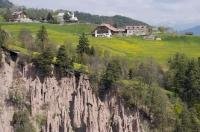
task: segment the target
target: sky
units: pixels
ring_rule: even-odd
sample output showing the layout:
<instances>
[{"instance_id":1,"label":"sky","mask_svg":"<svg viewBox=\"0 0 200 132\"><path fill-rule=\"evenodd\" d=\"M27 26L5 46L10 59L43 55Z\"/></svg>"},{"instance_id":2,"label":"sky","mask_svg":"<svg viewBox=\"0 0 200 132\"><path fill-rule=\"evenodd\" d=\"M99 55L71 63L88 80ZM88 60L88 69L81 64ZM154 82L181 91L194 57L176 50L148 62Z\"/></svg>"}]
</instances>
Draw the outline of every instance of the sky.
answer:
<instances>
[{"instance_id":1,"label":"sky","mask_svg":"<svg viewBox=\"0 0 200 132\"><path fill-rule=\"evenodd\" d=\"M134 19L143 21L151 25L158 26L167 26L175 28L179 30L195 26L200 24L200 0L9 0L13 3L19 5L23 5L27 7L41 8L56 9L65 9L75 11L80 11L89 13L94 14L102 15L106 15L110 16L118 14L119 15L123 15Z\"/></svg>"}]
</instances>

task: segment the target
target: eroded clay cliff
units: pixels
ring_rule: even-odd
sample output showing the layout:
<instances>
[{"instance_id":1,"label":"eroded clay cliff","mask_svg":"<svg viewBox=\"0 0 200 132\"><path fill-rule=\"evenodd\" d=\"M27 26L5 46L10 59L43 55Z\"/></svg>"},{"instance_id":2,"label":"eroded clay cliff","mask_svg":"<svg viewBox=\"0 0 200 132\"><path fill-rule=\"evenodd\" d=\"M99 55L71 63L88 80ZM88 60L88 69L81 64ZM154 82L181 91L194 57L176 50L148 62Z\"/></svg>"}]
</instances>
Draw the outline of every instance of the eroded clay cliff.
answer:
<instances>
[{"instance_id":1,"label":"eroded clay cliff","mask_svg":"<svg viewBox=\"0 0 200 132\"><path fill-rule=\"evenodd\" d=\"M31 117L33 121L34 126L36 127L38 132L42 131L43 132L102 132L142 132L139 114L137 111L127 111L119 99L115 96L108 95L103 103L93 92L88 78L86 75L81 75L78 77L73 75L69 77L63 78L58 81L54 76L46 78L42 83L38 77L31 77L31 65L26 65L21 69L17 68L16 63L10 60L9 59L9 63L5 61L5 55L3 55L3 59L0 72L0 132L12 132L13 130L11 123L13 114L15 110L14 106L6 104L6 99L8 99L8 92L9 90L15 82L20 82L30 94ZM38 127L36 122L34 122L34 118L38 115L43 115L47 118L46 123L42 128L42 130Z\"/></svg>"}]
</instances>

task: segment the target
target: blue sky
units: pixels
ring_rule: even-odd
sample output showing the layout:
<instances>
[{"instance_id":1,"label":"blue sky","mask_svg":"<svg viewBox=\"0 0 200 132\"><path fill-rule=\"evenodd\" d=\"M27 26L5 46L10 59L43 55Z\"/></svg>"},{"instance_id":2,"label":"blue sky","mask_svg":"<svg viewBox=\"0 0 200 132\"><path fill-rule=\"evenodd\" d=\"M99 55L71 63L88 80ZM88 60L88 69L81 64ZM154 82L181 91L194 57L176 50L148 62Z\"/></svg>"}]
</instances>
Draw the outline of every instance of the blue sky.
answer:
<instances>
[{"instance_id":1,"label":"blue sky","mask_svg":"<svg viewBox=\"0 0 200 132\"><path fill-rule=\"evenodd\" d=\"M177 29L181 29L191 27L196 25L200 25L200 0L9 0L18 5L23 5L29 7L41 8L60 9L66 9L76 11L76 10L86 12L93 13L91 14L107 15L111 16L116 14L123 15L130 17L134 19L141 20L148 23L152 25L163 25L167 26L176 27Z\"/></svg>"}]
</instances>

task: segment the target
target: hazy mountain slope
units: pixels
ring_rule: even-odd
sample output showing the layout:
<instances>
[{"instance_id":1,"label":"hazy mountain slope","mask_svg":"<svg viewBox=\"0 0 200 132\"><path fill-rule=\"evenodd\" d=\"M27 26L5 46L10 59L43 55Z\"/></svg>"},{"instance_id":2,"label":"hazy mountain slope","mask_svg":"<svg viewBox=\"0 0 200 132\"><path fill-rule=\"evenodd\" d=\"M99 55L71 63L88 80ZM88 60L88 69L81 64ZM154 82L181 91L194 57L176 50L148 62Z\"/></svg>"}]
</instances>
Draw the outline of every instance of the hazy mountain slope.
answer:
<instances>
[{"instance_id":1,"label":"hazy mountain slope","mask_svg":"<svg viewBox=\"0 0 200 132\"><path fill-rule=\"evenodd\" d=\"M7 0L0 0L0 8L5 8L14 6L13 5L13 4Z\"/></svg>"},{"instance_id":2,"label":"hazy mountain slope","mask_svg":"<svg viewBox=\"0 0 200 132\"><path fill-rule=\"evenodd\" d=\"M181 32L181 33L192 32L195 34L193 35L200 35L200 26L196 26L182 31Z\"/></svg>"}]
</instances>

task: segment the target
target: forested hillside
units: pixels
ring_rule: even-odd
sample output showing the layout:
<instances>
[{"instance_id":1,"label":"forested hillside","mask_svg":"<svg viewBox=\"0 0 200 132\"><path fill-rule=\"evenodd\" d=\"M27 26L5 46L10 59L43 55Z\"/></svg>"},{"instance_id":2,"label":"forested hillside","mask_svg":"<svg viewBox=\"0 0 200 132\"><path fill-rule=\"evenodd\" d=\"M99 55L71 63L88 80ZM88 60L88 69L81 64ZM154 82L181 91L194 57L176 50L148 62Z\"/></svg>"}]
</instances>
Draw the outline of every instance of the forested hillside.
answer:
<instances>
[{"instance_id":1,"label":"forested hillside","mask_svg":"<svg viewBox=\"0 0 200 132\"><path fill-rule=\"evenodd\" d=\"M122 27L128 25L147 25L146 23L136 20L133 19L128 17L117 15L109 17L110 16L104 16L94 15L87 13L79 12L75 12L76 16L78 17L81 22L87 22L96 24L107 23L111 24L118 27Z\"/></svg>"}]
</instances>

